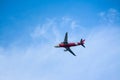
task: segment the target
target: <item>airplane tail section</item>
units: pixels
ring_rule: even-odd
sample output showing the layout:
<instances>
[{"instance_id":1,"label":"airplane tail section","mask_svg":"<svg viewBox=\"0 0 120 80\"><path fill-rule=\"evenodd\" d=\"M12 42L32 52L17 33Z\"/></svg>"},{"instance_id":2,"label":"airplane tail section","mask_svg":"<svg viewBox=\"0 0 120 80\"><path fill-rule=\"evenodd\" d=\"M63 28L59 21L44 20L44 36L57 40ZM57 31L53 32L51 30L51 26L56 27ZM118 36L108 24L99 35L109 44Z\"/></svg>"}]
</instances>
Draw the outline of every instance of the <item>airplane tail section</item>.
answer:
<instances>
[{"instance_id":1,"label":"airplane tail section","mask_svg":"<svg viewBox=\"0 0 120 80\"><path fill-rule=\"evenodd\" d=\"M85 49L84 41L85 43L85 38L84 40L82 39L81 38L80 43Z\"/></svg>"}]
</instances>

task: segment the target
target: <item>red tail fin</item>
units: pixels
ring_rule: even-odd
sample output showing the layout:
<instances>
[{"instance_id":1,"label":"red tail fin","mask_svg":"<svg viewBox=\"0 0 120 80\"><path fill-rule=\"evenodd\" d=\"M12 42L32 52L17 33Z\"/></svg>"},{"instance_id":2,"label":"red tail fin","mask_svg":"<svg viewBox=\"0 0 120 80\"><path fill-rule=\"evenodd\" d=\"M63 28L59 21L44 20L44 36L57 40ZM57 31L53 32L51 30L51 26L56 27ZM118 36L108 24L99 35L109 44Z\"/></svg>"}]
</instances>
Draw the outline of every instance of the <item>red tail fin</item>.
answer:
<instances>
[{"instance_id":1,"label":"red tail fin","mask_svg":"<svg viewBox=\"0 0 120 80\"><path fill-rule=\"evenodd\" d=\"M85 38L84 40L82 39L81 38L80 44L85 48L84 41L85 43Z\"/></svg>"}]
</instances>

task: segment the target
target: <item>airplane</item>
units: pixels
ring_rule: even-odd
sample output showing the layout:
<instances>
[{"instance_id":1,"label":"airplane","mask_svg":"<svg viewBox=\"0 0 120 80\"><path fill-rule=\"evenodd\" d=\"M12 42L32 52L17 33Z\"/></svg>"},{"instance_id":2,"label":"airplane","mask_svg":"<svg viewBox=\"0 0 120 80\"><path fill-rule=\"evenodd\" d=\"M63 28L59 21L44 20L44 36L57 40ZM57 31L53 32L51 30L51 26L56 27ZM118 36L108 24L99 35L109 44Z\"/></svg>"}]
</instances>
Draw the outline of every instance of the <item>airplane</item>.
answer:
<instances>
[{"instance_id":1,"label":"airplane","mask_svg":"<svg viewBox=\"0 0 120 80\"><path fill-rule=\"evenodd\" d=\"M58 48L65 48L64 52L65 51L68 51L75 56L77 55L70 49L70 47L79 46L80 45L84 47L85 49L84 41L85 43L85 39L81 39L80 42L74 43L68 43L68 32L66 32L65 36L64 41L59 44L53 47Z\"/></svg>"}]
</instances>

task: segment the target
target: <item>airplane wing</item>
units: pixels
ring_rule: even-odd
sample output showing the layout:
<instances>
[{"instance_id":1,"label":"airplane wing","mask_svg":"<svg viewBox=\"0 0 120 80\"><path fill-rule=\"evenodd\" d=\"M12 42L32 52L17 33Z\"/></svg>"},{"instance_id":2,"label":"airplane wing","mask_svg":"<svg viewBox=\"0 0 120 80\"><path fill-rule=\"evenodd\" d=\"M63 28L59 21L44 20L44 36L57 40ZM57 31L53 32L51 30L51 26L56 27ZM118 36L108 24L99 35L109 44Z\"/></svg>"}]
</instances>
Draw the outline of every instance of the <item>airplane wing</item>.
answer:
<instances>
[{"instance_id":1,"label":"airplane wing","mask_svg":"<svg viewBox=\"0 0 120 80\"><path fill-rule=\"evenodd\" d=\"M72 54L75 56L76 56L73 52L68 46L66 49L67 50Z\"/></svg>"},{"instance_id":2,"label":"airplane wing","mask_svg":"<svg viewBox=\"0 0 120 80\"><path fill-rule=\"evenodd\" d=\"M67 44L68 44L68 34L67 31L65 35L64 42L62 43Z\"/></svg>"}]
</instances>

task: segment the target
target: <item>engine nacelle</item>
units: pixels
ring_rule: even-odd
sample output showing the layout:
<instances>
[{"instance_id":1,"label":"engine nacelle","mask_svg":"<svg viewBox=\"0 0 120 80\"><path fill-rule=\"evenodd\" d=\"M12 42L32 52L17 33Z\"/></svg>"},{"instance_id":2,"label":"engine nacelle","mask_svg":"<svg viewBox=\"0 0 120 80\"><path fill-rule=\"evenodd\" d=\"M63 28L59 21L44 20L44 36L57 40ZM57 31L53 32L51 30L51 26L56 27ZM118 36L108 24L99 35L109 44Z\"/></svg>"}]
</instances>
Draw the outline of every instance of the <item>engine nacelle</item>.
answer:
<instances>
[{"instance_id":1,"label":"engine nacelle","mask_svg":"<svg viewBox=\"0 0 120 80\"><path fill-rule=\"evenodd\" d=\"M68 50L64 49L65 52Z\"/></svg>"}]
</instances>

